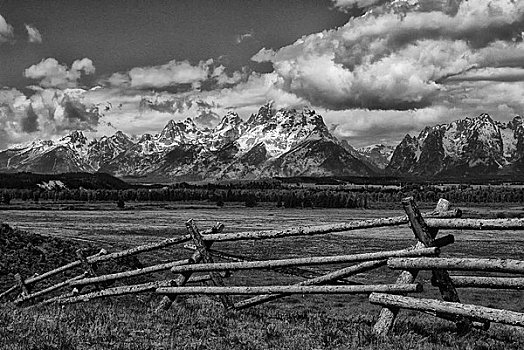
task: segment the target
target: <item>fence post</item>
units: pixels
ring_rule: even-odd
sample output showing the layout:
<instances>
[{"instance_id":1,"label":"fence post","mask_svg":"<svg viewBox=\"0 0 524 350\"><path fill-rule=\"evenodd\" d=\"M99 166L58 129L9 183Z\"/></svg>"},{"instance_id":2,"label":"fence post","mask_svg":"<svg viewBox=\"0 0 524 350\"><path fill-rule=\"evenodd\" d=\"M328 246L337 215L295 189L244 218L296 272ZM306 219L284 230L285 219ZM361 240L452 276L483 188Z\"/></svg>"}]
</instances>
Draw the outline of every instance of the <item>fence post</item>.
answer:
<instances>
[{"instance_id":1,"label":"fence post","mask_svg":"<svg viewBox=\"0 0 524 350\"><path fill-rule=\"evenodd\" d=\"M415 234L419 240L428 246L434 246L434 240L438 232L438 228L428 228L417 207L412 197L404 201L403 204ZM460 302L460 299L447 270L440 269L436 269L432 271L432 277L436 282L444 301L455 302ZM471 321L465 317L459 316L456 320L457 327L460 332L465 332L469 330L471 326ZM448 208L449 202L441 199L437 205L437 210L447 210Z\"/></svg>"},{"instance_id":2,"label":"fence post","mask_svg":"<svg viewBox=\"0 0 524 350\"><path fill-rule=\"evenodd\" d=\"M195 224L193 220L189 220L186 225L196 247L198 251L202 257L202 262L207 263L214 263L213 259L209 251L210 245L211 247L211 242L204 242L203 238L201 234ZM217 272L210 272L211 280L215 286L224 287L225 285L221 275ZM226 310L230 310L234 308L234 305L229 295L220 295L220 298Z\"/></svg>"},{"instance_id":3,"label":"fence post","mask_svg":"<svg viewBox=\"0 0 524 350\"><path fill-rule=\"evenodd\" d=\"M29 295L30 293L30 289L28 285L26 284L25 283L20 273L16 273L14 276L16 282L21 291L21 295L24 296Z\"/></svg>"},{"instance_id":4,"label":"fence post","mask_svg":"<svg viewBox=\"0 0 524 350\"><path fill-rule=\"evenodd\" d=\"M177 299L179 295L167 295L163 297L156 310L156 312L160 312L162 310L168 310L171 306ZM188 281L192 274L192 272L184 272L174 281L173 285L179 287L184 286ZM194 264L198 263L203 259L201 254L197 249L193 254L189 260L189 264ZM211 229L211 233L220 233L224 229L224 225L220 223L216 223ZM208 242L208 248L211 246L212 242Z\"/></svg>"},{"instance_id":5,"label":"fence post","mask_svg":"<svg viewBox=\"0 0 524 350\"><path fill-rule=\"evenodd\" d=\"M412 197L409 197L402 200L403 207L408 217L413 232L418 240L417 247L430 247L434 245L434 241L439 229L432 229L428 228ZM444 270L434 270L433 275L440 283L440 290L444 300L449 301L459 302L458 294L452 283L448 273ZM398 313L399 309L393 307L387 308L381 310L378 321L376 323L373 330L375 334L383 336L387 334L391 328ZM397 280L398 284L413 283L417 276L418 271L403 271ZM458 329L465 332L471 325L471 321L462 317L456 319ZM440 199L435 210L439 213L449 209L449 202L444 199Z\"/></svg>"},{"instance_id":6,"label":"fence post","mask_svg":"<svg viewBox=\"0 0 524 350\"><path fill-rule=\"evenodd\" d=\"M89 277L95 277L97 276L96 272L96 268L94 267L92 263L89 262L87 258L84 254L84 249L80 248L75 251L76 256L80 260L82 268L84 269L85 274ZM73 293L79 293L82 288L83 287L79 286L74 289L73 288ZM94 284L95 289L100 290L101 288L100 284ZM99 254L102 255L105 253L105 250L101 250Z\"/></svg>"},{"instance_id":7,"label":"fence post","mask_svg":"<svg viewBox=\"0 0 524 350\"><path fill-rule=\"evenodd\" d=\"M82 249L77 249L75 252L78 259L80 260L82 267L87 274L91 277L96 277L96 273L94 267L89 262L84 254L84 249L80 248Z\"/></svg>"}]
</instances>

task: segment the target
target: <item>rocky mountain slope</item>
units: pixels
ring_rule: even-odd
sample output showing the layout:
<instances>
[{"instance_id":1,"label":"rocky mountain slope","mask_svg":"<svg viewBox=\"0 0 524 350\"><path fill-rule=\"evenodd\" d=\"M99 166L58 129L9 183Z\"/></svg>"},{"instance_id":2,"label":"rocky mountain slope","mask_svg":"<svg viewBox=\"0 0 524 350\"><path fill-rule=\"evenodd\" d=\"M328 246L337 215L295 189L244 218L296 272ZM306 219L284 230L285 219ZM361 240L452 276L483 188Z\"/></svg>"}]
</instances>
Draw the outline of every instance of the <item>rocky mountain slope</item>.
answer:
<instances>
[{"instance_id":1,"label":"rocky mountain slope","mask_svg":"<svg viewBox=\"0 0 524 350\"><path fill-rule=\"evenodd\" d=\"M118 176L150 176L175 180L240 178L245 179L278 176L328 176L353 175L366 176L375 174L373 166L361 159L351 146L342 143L329 132L321 116L308 108L301 111L283 109L276 111L269 102L245 122L236 113L229 113L213 128L198 126L191 118L181 121L171 121L157 135L145 134L136 142L121 132L89 142L81 132L74 132L58 141L36 141L0 152L0 171L29 171L41 173L51 173L83 171L88 172L105 172Z\"/></svg>"},{"instance_id":2,"label":"rocky mountain slope","mask_svg":"<svg viewBox=\"0 0 524 350\"><path fill-rule=\"evenodd\" d=\"M508 123L503 123L493 120L488 114L482 114L474 118L467 118L449 123L426 128L416 137L406 136L396 148L386 170L390 174L407 174L427 176L436 176L440 175L449 176L479 176L493 174L510 174L521 173L524 168L524 122L522 117L518 116Z\"/></svg>"},{"instance_id":3,"label":"rocky mountain slope","mask_svg":"<svg viewBox=\"0 0 524 350\"><path fill-rule=\"evenodd\" d=\"M385 169L389 163L395 150L395 147L382 144L376 144L356 149L358 152L374 165L380 169Z\"/></svg>"}]
</instances>

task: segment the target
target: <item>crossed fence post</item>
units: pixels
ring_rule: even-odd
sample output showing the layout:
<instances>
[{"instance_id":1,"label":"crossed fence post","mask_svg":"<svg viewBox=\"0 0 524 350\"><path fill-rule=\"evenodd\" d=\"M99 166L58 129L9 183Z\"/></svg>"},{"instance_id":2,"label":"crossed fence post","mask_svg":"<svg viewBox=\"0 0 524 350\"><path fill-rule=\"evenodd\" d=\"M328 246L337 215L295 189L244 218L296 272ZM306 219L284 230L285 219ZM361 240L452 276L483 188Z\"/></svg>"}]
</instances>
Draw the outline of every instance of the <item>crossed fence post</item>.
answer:
<instances>
[{"instance_id":1,"label":"crossed fence post","mask_svg":"<svg viewBox=\"0 0 524 350\"><path fill-rule=\"evenodd\" d=\"M204 242L201 234L196 227L192 219L186 223L186 227L197 249L193 254L189 260L189 264L196 264L202 261L202 260L211 262L213 261L209 252L212 242ZM157 312L163 310L168 310L174 302L178 299L178 295L165 295L162 299L157 308ZM175 280L174 285L177 287L182 287L188 282L193 272L184 272ZM224 228L224 224L218 223L211 229L211 233L220 233ZM219 274L211 274L211 277L214 283L220 283L224 286L222 278ZM232 308L232 303L228 296L224 296L222 300L227 309Z\"/></svg>"},{"instance_id":2,"label":"crossed fence post","mask_svg":"<svg viewBox=\"0 0 524 350\"><path fill-rule=\"evenodd\" d=\"M435 238L438 232L437 228L428 228L413 198L409 197L402 200L403 207L407 215L413 232L418 240L417 247L432 247L435 243ZM438 285L442 296L445 301L456 302L460 302L458 294L447 271L440 269L436 269L432 271L434 281L438 281ZM399 308L393 307L384 307L381 311L373 330L375 334L383 336L387 334L392 327L399 310ZM418 270L406 270L401 273L396 282L398 284L406 284L414 282L418 274ZM466 332L471 326L471 321L464 317L458 315L454 320L459 331ZM440 199L436 208L437 212L445 211L449 209L449 202L444 199Z\"/></svg>"}]
</instances>

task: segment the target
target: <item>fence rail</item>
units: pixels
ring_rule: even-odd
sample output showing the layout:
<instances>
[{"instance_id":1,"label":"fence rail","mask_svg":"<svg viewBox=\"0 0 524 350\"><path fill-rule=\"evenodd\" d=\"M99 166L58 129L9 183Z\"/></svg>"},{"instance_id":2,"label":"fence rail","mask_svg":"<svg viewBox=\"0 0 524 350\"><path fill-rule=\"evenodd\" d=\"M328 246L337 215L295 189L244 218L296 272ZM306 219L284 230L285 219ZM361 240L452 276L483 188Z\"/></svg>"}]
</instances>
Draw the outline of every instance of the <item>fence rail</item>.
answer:
<instances>
[{"instance_id":1,"label":"fence rail","mask_svg":"<svg viewBox=\"0 0 524 350\"><path fill-rule=\"evenodd\" d=\"M388 261L388 265L391 269L412 270L428 270L441 269L465 271L479 271L511 273L524 274L524 261L508 259L490 259L468 258L438 258L434 259L430 258L393 258Z\"/></svg>"},{"instance_id":2,"label":"fence rail","mask_svg":"<svg viewBox=\"0 0 524 350\"><path fill-rule=\"evenodd\" d=\"M368 294L374 292L403 293L422 292L423 288L421 284L408 284L404 285L392 284L380 284L376 285L342 286L252 286L204 287L166 287L156 289L156 293L177 295L178 294L206 294L217 295L221 294L252 295L273 293L298 294Z\"/></svg>"},{"instance_id":3,"label":"fence rail","mask_svg":"<svg viewBox=\"0 0 524 350\"><path fill-rule=\"evenodd\" d=\"M514 325L524 327L524 314L507 310L496 309L475 305L449 302L430 299L422 299L388 294L374 293L369 296L370 303L387 306L391 306L408 309L422 311L428 311L437 313L441 313L449 315L458 315L471 318L476 320L497 322L510 325Z\"/></svg>"},{"instance_id":4,"label":"fence rail","mask_svg":"<svg viewBox=\"0 0 524 350\"><path fill-rule=\"evenodd\" d=\"M224 224L218 223L208 230L200 232L192 219L185 224L188 234L112 253L102 250L97 254L86 257L79 251L77 260L42 274L27 278L17 275L17 284L0 294L0 299L18 290L17 306L25 306L36 302L64 304L83 302L95 299L147 293L164 296L157 311L168 309L183 294L210 294L219 296L226 310L240 310L294 294L367 294L371 303L384 306L374 327L375 333L382 335L388 334L400 309L416 310L454 322L461 331L473 327L487 329L490 321L524 327L524 314L515 312L461 303L457 288L476 288L524 290L524 277L474 276L452 276L447 271L470 271L524 274L524 261L505 259L451 258L440 257L441 248L454 243L455 237L450 234L438 237L439 230L524 230L524 219L474 219L460 218L462 213L459 209L449 210L449 202L441 199L433 212L421 214L412 198L406 198L402 202L406 215L394 217L351 221L344 223L276 230L223 233ZM321 235L403 225L408 224L417 241L414 246L404 249L353 254L257 260L242 256L225 253L210 247L216 242L233 242L241 240L259 240ZM190 257L122 272L97 275L96 264L184 244L183 248L192 252ZM261 269L303 277L303 281L289 285L253 286L227 286L225 281L232 271ZM345 278L387 266L387 271L403 270L394 284L361 284ZM443 300L414 298L398 294L420 293L424 287L416 281L419 270L432 270L432 286L438 287ZM81 274L34 292L35 284L72 269L84 269ZM174 276L168 279L113 286L107 285L138 276L148 276L163 271ZM351 264L326 273L304 268L320 265L336 265ZM248 298L233 303L231 295L252 295ZM189 283L203 283L207 286L188 286ZM206 275L194 275L198 272L206 272ZM66 289L61 295L56 292Z\"/></svg>"}]
</instances>

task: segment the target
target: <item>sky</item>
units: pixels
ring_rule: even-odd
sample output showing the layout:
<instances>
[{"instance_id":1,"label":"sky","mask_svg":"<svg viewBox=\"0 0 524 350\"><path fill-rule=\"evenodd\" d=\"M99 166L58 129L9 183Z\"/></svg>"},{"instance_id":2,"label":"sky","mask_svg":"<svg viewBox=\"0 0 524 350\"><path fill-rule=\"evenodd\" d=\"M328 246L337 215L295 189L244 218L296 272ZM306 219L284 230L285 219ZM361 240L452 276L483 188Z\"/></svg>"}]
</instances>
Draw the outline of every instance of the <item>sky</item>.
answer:
<instances>
[{"instance_id":1,"label":"sky","mask_svg":"<svg viewBox=\"0 0 524 350\"><path fill-rule=\"evenodd\" d=\"M245 120L268 100L278 108L312 108L322 115L334 134L357 147L379 143L395 145L408 133L415 135L424 127L484 113L505 122L524 112L524 1L510 0L232 0L123 1L118 0L1 0L0 8L0 149L31 140L59 137L77 129L98 136L120 130L132 135L158 132L171 119L196 118L205 124L234 110Z\"/></svg>"}]
</instances>

